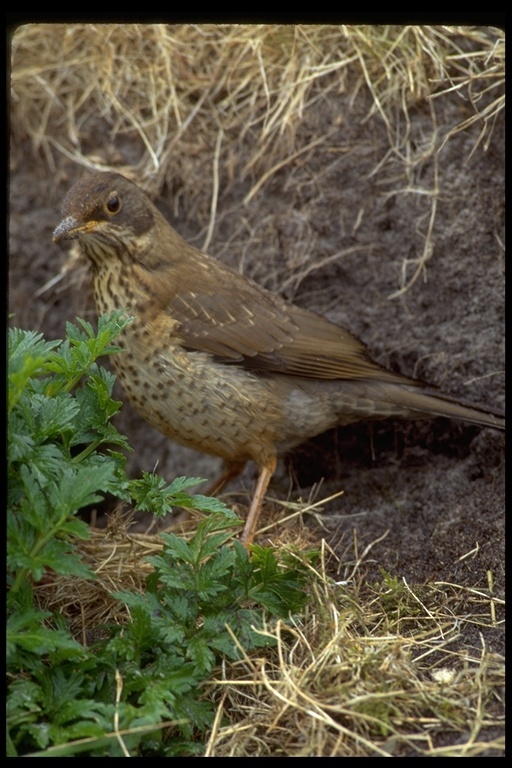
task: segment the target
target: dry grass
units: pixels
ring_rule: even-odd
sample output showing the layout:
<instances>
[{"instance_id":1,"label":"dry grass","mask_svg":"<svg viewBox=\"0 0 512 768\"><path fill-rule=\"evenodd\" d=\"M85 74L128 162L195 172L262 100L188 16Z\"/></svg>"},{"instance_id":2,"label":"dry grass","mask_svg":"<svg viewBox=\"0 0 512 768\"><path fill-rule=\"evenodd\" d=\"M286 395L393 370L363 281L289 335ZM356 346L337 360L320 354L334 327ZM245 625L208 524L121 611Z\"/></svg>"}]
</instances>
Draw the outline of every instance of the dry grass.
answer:
<instances>
[{"instance_id":1,"label":"dry grass","mask_svg":"<svg viewBox=\"0 0 512 768\"><path fill-rule=\"evenodd\" d=\"M458 600L445 584L422 589L421 597L404 582L370 591L356 581L337 585L320 570L308 616L292 628L281 623L270 633L278 643L273 657L248 658L223 670L210 685L220 686L219 711L230 723L213 731L207 753L217 756L401 756L415 754L426 756L477 756L483 751L503 749L501 737L492 742L480 738L482 729L501 725L500 719L493 719L491 702L504 683L503 659L488 652L483 644L481 650L451 651L451 646L460 636L461 621L489 622L489 601L483 594L474 615L462 617L453 612ZM457 743L443 747L443 734L455 734Z\"/></svg>"},{"instance_id":2,"label":"dry grass","mask_svg":"<svg viewBox=\"0 0 512 768\"><path fill-rule=\"evenodd\" d=\"M430 197L430 212L425 228L423 252L411 263L404 259L402 280L397 295L407 290L423 272L433 249L432 237L439 193L436 173L433 185L418 187L416 171L432 159L436 167L443 147L455 134L477 123L481 128L473 148L488 143L497 114L504 106L504 33L497 29L468 27L394 26L155 25L28 25L20 28L13 38L12 94L12 120L15 144L28 135L35 150L42 152L50 169L57 168L56 151L87 168L114 169L134 178L155 196L166 180L187 179L174 196L175 211L183 205L192 216L197 206L209 205L209 224L203 248L208 246L216 219L220 162L231 180L235 174L248 182L243 205L247 205L279 169L307 157L315 147L328 145L334 126L298 145L295 139L304 114L315 109L327 92L343 94L351 104L365 90L371 95L366 120L378 113L387 128L388 146L372 170L387 179L401 179L399 186L388 194L415 194ZM436 104L444 95L456 93L471 113L453 125L437 125ZM431 114L431 128L420 143L410 135L410 107L427 101ZM134 135L138 138L129 163L113 146ZM99 118L106 125L92 148L84 138ZM245 147L243 167L239 167L240 148L245 137L251 136L249 156ZM202 197L205 175L212 175L207 200ZM198 158L211 170L198 175ZM296 269L294 281L303 279Z\"/></svg>"},{"instance_id":3,"label":"dry grass","mask_svg":"<svg viewBox=\"0 0 512 768\"><path fill-rule=\"evenodd\" d=\"M306 109L310 109L319 96L312 86L319 82L342 93L350 87L352 100L366 86L374 98L370 114L377 110L389 130L390 151L398 156L407 144L407 133L394 115L399 108L407 126L408 107L420 100L437 98L452 89L474 106L474 114L459 125L449 127L442 141L476 121L482 124L481 140L488 138L495 116L504 105L504 33L486 28L341 26L207 25L28 25L20 28L13 39L12 118L46 154L50 164L54 147L86 166L97 167L97 160L81 153L82 127L92 114L107 118L114 137L136 130L145 149L132 168L144 179L161 182L172 151L178 143L191 152L225 134L255 130L254 153L245 170L259 166L263 172L246 197L247 201L280 164L291 159L294 131Z\"/></svg>"},{"instance_id":4,"label":"dry grass","mask_svg":"<svg viewBox=\"0 0 512 768\"><path fill-rule=\"evenodd\" d=\"M178 177L183 183L172 186L175 211L207 211L206 248L216 223L220 168L224 169L226 185L236 176L247 182L241 212L282 167L305 160L317 145L329 146L331 128L298 143L297 136L303 115L320 103L326 92L344 95L351 103L366 91L368 120L376 115L385 123L388 144L371 171L384 181L397 180L390 194L414 194L430 200L422 251L413 262L405 261L397 295L407 290L423 273L432 252L432 236L440 192L436 173L442 148L458 133L476 125L480 128L472 150L487 147L496 117L504 105L504 34L499 30L469 27L149 25L26 25L13 38L11 121L13 164L26 138L52 171L58 169L62 155L87 168L115 169L139 181L153 196ZM492 714L502 695L503 661L484 647L460 649L461 629L468 624L496 626L494 596L449 584L430 584L419 589L383 576L382 584L371 587L364 580L365 555L359 555L355 544L344 563L335 563L332 554L324 550L307 616L292 626L279 625L269 630L277 640L276 650L264 658L253 656L219 669L207 692L218 704L218 718L206 751L211 756L389 756L393 755L456 756L503 755L502 736L490 741L485 731L500 734L504 724ZM107 533L96 531L83 553L100 578L91 588L77 582L45 585L42 600L70 615L78 634L112 617L115 605L108 594L120 584L140 589L147 570L143 557L160 546L157 537L138 536L117 526ZM438 125L437 104L449 94L457 94L466 109L460 122ZM409 110L421 102L428 105L432 124L420 143L411 140ZM295 287L314 266L299 254L290 280ZM434 184L419 185L417 171L429 161L434 165ZM240 153L241 143L248 137L253 151ZM337 146L333 158L354 148ZM326 573L340 570L336 581ZM305 251L311 251L304 231Z\"/></svg>"},{"instance_id":5,"label":"dry grass","mask_svg":"<svg viewBox=\"0 0 512 768\"><path fill-rule=\"evenodd\" d=\"M355 604L353 590L331 586L329 594L313 605L310 614L301 625L291 628L281 624L270 633L278 641L275 657L249 658L224 670L210 685L220 687L218 721L224 716L230 723L213 730L207 754L218 756L403 756L413 754L425 756L475 756L504 748L500 736L493 741L480 737L483 729L503 725L502 720L493 718L490 703L504 683L503 659L488 652L483 645L480 652L450 652L450 643L459 638L458 617L425 609L424 614L417 611L406 632L398 630L380 604L380 595L372 605L366 602ZM446 605L447 594L440 590L429 594L434 609L440 598ZM411 590L410 603L421 602ZM449 736L449 745L442 747L443 736ZM437 658L435 665L428 660L434 653ZM409 609L404 599L403 610Z\"/></svg>"},{"instance_id":6,"label":"dry grass","mask_svg":"<svg viewBox=\"0 0 512 768\"><path fill-rule=\"evenodd\" d=\"M243 654L241 662L224 662L206 686L205 695L217 704L217 716L206 749L207 756L402 756L406 755L468 757L503 754L504 741L501 735L504 674L504 658L488 651L481 635L481 648L461 648L460 639L468 623L478 627L497 626L496 612L503 604L488 591L473 590L442 582L413 588L404 581L384 574L380 584L368 585L363 574L372 545L360 554L356 539L347 549L341 563L323 541L319 565L314 570L307 614L290 624L280 621L266 632L277 644L263 656ZM159 551L162 543L157 535L131 533L121 516L114 516L108 531L92 529L90 541L79 544L83 557L99 578L94 582L64 578L37 587L40 604L67 617L77 636L86 644L94 641L103 623L127 620L110 594L121 589L142 590L150 568L144 558ZM297 521L281 524L278 546L306 546L305 532L297 535ZM489 739L489 728L496 735Z\"/></svg>"}]
</instances>

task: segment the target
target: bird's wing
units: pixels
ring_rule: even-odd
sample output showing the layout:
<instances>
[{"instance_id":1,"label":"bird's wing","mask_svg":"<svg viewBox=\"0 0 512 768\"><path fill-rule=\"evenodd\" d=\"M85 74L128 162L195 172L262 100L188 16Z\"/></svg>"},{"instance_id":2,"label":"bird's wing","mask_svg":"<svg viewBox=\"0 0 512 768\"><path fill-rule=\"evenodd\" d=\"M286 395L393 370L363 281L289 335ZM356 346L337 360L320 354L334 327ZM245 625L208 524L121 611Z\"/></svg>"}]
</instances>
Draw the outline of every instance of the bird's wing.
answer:
<instances>
[{"instance_id":1,"label":"bird's wing","mask_svg":"<svg viewBox=\"0 0 512 768\"><path fill-rule=\"evenodd\" d=\"M309 311L286 303L280 298L230 271L228 280L222 278L227 276L223 268L218 270L215 293L195 285L183 285L168 303L168 312L179 324L178 333L185 347L209 353L222 362L237 364L262 373L278 373L320 379L374 379L413 384L417 382L386 370L372 361L364 344L348 331Z\"/></svg>"}]
</instances>

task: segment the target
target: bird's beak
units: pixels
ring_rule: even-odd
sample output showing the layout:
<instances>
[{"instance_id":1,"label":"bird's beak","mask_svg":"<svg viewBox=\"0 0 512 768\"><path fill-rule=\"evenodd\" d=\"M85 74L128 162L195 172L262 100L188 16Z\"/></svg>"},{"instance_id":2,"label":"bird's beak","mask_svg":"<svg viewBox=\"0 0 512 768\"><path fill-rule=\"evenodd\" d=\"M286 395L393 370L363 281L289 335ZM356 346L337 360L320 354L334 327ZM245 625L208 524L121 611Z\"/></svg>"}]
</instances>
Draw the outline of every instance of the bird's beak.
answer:
<instances>
[{"instance_id":1,"label":"bird's beak","mask_svg":"<svg viewBox=\"0 0 512 768\"><path fill-rule=\"evenodd\" d=\"M87 234L97 228L99 222L93 221L89 221L81 224L74 216L68 216L56 228L53 233L53 242L58 243L67 240L75 239L83 234Z\"/></svg>"}]
</instances>

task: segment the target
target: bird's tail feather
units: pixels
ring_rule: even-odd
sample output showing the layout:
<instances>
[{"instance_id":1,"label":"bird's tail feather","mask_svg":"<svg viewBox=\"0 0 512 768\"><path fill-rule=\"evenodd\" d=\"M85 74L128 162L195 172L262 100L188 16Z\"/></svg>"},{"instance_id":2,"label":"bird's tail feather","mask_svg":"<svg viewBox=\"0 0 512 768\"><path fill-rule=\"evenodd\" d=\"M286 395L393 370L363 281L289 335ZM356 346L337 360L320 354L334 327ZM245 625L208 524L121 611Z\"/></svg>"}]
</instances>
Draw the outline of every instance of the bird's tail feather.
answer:
<instances>
[{"instance_id":1,"label":"bird's tail feather","mask_svg":"<svg viewBox=\"0 0 512 768\"><path fill-rule=\"evenodd\" d=\"M333 386L329 396L335 410L338 424L342 425L361 419L379 419L397 416L407 418L444 417L482 426L492 427L501 430L505 429L505 415L503 411L461 400L439 393L433 389L389 382L365 380L367 381L345 381L342 388Z\"/></svg>"},{"instance_id":2,"label":"bird's tail feather","mask_svg":"<svg viewBox=\"0 0 512 768\"><path fill-rule=\"evenodd\" d=\"M435 390L413 389L406 386L400 387L386 385L382 388L389 391L388 396L392 402L399 406L418 413L418 416L425 415L438 416L450 418L473 424L501 429L505 429L505 416L504 412L472 403L452 398L443 394L438 394Z\"/></svg>"}]
</instances>

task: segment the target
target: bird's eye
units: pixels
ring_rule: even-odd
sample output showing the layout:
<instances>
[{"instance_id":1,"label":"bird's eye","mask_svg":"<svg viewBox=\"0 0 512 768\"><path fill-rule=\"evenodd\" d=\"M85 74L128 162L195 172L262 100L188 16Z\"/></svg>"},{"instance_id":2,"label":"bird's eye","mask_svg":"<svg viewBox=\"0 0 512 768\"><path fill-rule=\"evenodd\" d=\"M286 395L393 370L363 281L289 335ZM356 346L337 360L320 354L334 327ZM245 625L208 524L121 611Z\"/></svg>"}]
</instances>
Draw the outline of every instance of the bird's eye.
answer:
<instances>
[{"instance_id":1,"label":"bird's eye","mask_svg":"<svg viewBox=\"0 0 512 768\"><path fill-rule=\"evenodd\" d=\"M116 193L112 193L107 200L106 207L110 214L114 214L118 212L121 208L121 199Z\"/></svg>"}]
</instances>

